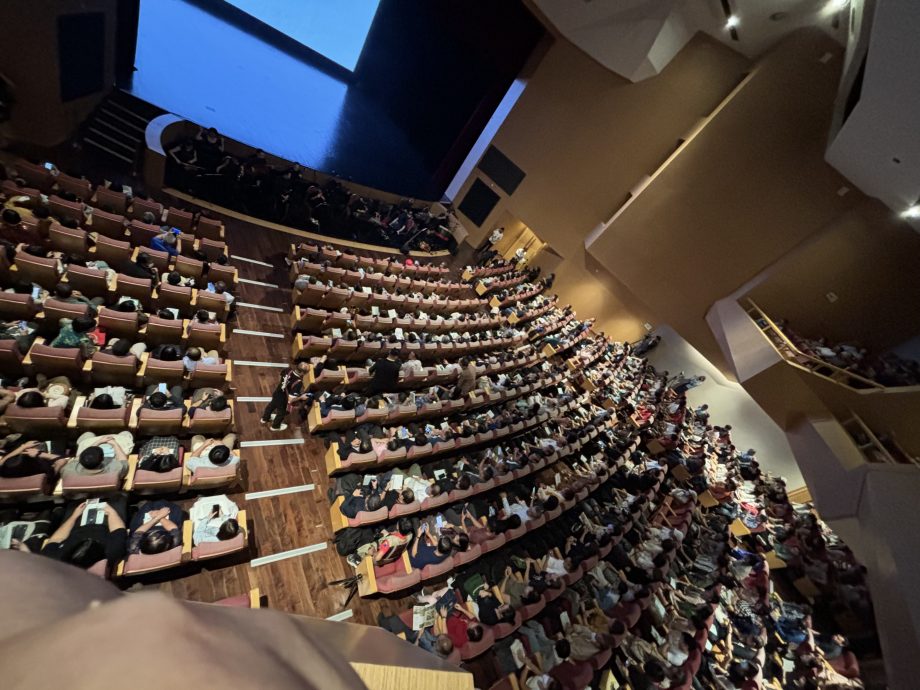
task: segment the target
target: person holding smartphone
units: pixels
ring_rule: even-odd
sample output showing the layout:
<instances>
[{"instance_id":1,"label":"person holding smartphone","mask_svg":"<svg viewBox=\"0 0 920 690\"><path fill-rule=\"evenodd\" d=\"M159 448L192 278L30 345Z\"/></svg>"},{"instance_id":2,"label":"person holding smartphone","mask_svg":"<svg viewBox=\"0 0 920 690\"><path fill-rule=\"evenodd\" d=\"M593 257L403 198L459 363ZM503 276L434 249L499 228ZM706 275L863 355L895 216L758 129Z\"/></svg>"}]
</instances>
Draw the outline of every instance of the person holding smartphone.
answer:
<instances>
[{"instance_id":1,"label":"person holding smartphone","mask_svg":"<svg viewBox=\"0 0 920 690\"><path fill-rule=\"evenodd\" d=\"M83 521L83 517L89 506L88 500L72 506L70 514L42 547L41 554L51 558L63 561L87 570L102 561L106 561L109 568L125 558L127 551L127 534L123 517L126 507L126 498L122 495L107 496L104 503L93 503L103 514L102 520Z\"/></svg>"}]
</instances>

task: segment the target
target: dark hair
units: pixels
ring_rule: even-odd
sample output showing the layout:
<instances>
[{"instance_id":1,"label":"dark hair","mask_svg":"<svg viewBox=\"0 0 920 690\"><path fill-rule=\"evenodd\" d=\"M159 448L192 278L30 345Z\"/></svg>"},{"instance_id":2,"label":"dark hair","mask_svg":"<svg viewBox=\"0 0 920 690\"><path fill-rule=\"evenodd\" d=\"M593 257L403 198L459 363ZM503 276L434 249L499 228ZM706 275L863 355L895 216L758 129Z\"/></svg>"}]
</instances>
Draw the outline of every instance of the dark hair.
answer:
<instances>
[{"instance_id":1,"label":"dark hair","mask_svg":"<svg viewBox=\"0 0 920 690\"><path fill-rule=\"evenodd\" d=\"M543 507L544 511L553 511L559 507L559 502L558 498L554 495L550 495L543 503Z\"/></svg>"},{"instance_id":2,"label":"dark hair","mask_svg":"<svg viewBox=\"0 0 920 690\"><path fill-rule=\"evenodd\" d=\"M520 516L516 514L513 514L505 520L506 529L517 529L521 527L522 522Z\"/></svg>"},{"instance_id":3,"label":"dark hair","mask_svg":"<svg viewBox=\"0 0 920 690\"><path fill-rule=\"evenodd\" d=\"M371 494L366 500L366 511L372 512L378 510L382 507L382 501L381 497L377 494Z\"/></svg>"},{"instance_id":4,"label":"dark hair","mask_svg":"<svg viewBox=\"0 0 920 690\"><path fill-rule=\"evenodd\" d=\"M118 338L111 346L111 354L115 356L126 356L130 353L131 344L126 338Z\"/></svg>"},{"instance_id":5,"label":"dark hair","mask_svg":"<svg viewBox=\"0 0 920 690\"><path fill-rule=\"evenodd\" d=\"M70 563L80 568L87 569L106 558L106 551L104 545L93 539L82 539L70 553L67 559Z\"/></svg>"},{"instance_id":6,"label":"dark hair","mask_svg":"<svg viewBox=\"0 0 920 690\"><path fill-rule=\"evenodd\" d=\"M437 546L437 551L443 554L449 554L451 551L453 546L451 540L446 536L442 536L438 539Z\"/></svg>"},{"instance_id":7,"label":"dark hair","mask_svg":"<svg viewBox=\"0 0 920 690\"><path fill-rule=\"evenodd\" d=\"M237 520L232 518L223 522L220 527L217 536L219 540L224 541L232 539L240 533L240 526Z\"/></svg>"},{"instance_id":8,"label":"dark hair","mask_svg":"<svg viewBox=\"0 0 920 690\"><path fill-rule=\"evenodd\" d=\"M460 533L457 537L457 541L456 546L457 550L463 552L467 551L469 547L469 539L468 535L464 533Z\"/></svg>"},{"instance_id":9,"label":"dark hair","mask_svg":"<svg viewBox=\"0 0 920 690\"><path fill-rule=\"evenodd\" d=\"M482 640L484 632L483 626L478 623L471 623L467 628L467 637L469 641L476 642Z\"/></svg>"},{"instance_id":10,"label":"dark hair","mask_svg":"<svg viewBox=\"0 0 920 690\"><path fill-rule=\"evenodd\" d=\"M2 220L6 223L12 225L18 225L21 221L21 216L15 209L7 208L2 211Z\"/></svg>"},{"instance_id":11,"label":"dark hair","mask_svg":"<svg viewBox=\"0 0 920 690\"><path fill-rule=\"evenodd\" d=\"M469 475L463 474L458 478L456 485L457 489L464 491L471 487L471 479Z\"/></svg>"},{"instance_id":12,"label":"dark hair","mask_svg":"<svg viewBox=\"0 0 920 690\"><path fill-rule=\"evenodd\" d=\"M35 208L32 211L33 216L39 219L46 219L50 217L50 209L44 205L40 205Z\"/></svg>"},{"instance_id":13,"label":"dark hair","mask_svg":"<svg viewBox=\"0 0 920 690\"><path fill-rule=\"evenodd\" d=\"M87 316L81 316L74 319L72 323L72 329L77 333L82 333L90 331L96 326L96 322L94 318Z\"/></svg>"},{"instance_id":14,"label":"dark hair","mask_svg":"<svg viewBox=\"0 0 920 690\"><path fill-rule=\"evenodd\" d=\"M199 361L202 356L202 352L200 348L194 346L187 349L185 355L188 358L193 361Z\"/></svg>"},{"instance_id":15,"label":"dark hair","mask_svg":"<svg viewBox=\"0 0 920 690\"><path fill-rule=\"evenodd\" d=\"M102 448L98 446L91 446L84 449L79 456L79 462L81 466L88 470L96 470L103 466L104 454Z\"/></svg>"},{"instance_id":16,"label":"dark hair","mask_svg":"<svg viewBox=\"0 0 920 690\"><path fill-rule=\"evenodd\" d=\"M212 400L209 404L209 409L215 412L219 412L227 409L228 405L227 398L223 395L219 395Z\"/></svg>"},{"instance_id":17,"label":"dark hair","mask_svg":"<svg viewBox=\"0 0 920 690\"><path fill-rule=\"evenodd\" d=\"M208 311L204 309L200 309L195 312L195 316L196 320L202 323L206 323L210 321L210 316Z\"/></svg>"},{"instance_id":18,"label":"dark hair","mask_svg":"<svg viewBox=\"0 0 920 690\"><path fill-rule=\"evenodd\" d=\"M400 495L403 503L408 504L414 502L415 496L413 490L407 487L403 489Z\"/></svg>"},{"instance_id":19,"label":"dark hair","mask_svg":"<svg viewBox=\"0 0 920 690\"><path fill-rule=\"evenodd\" d=\"M228 446L221 444L213 447L209 453L208 458L211 463L215 465L222 466L230 460L231 456L230 450Z\"/></svg>"},{"instance_id":20,"label":"dark hair","mask_svg":"<svg viewBox=\"0 0 920 690\"><path fill-rule=\"evenodd\" d=\"M152 260L150 255L145 252L140 252L137 258L136 263L142 266L148 266L152 264Z\"/></svg>"},{"instance_id":21,"label":"dark hair","mask_svg":"<svg viewBox=\"0 0 920 690\"><path fill-rule=\"evenodd\" d=\"M94 396L89 408L96 409L100 409L104 410L117 409L111 394L104 393Z\"/></svg>"},{"instance_id":22,"label":"dark hair","mask_svg":"<svg viewBox=\"0 0 920 690\"><path fill-rule=\"evenodd\" d=\"M555 642L554 648L556 656L561 660L567 659L571 653L571 647L569 641L565 639L560 639Z\"/></svg>"},{"instance_id":23,"label":"dark hair","mask_svg":"<svg viewBox=\"0 0 920 690\"><path fill-rule=\"evenodd\" d=\"M150 407L157 409L164 408L168 400L167 395L159 391L156 391L149 396L148 400Z\"/></svg>"},{"instance_id":24,"label":"dark hair","mask_svg":"<svg viewBox=\"0 0 920 690\"><path fill-rule=\"evenodd\" d=\"M411 520L407 518L400 518L397 523L397 531L402 534L410 534L413 530L413 526Z\"/></svg>"},{"instance_id":25,"label":"dark hair","mask_svg":"<svg viewBox=\"0 0 920 690\"><path fill-rule=\"evenodd\" d=\"M148 555L162 553L173 548L173 538L166 529L159 526L154 526L146 531L141 538L139 546L141 553Z\"/></svg>"},{"instance_id":26,"label":"dark hair","mask_svg":"<svg viewBox=\"0 0 920 690\"><path fill-rule=\"evenodd\" d=\"M171 285L175 286L181 284L181 275L177 271L173 271L168 274L167 278L167 282Z\"/></svg>"},{"instance_id":27,"label":"dark hair","mask_svg":"<svg viewBox=\"0 0 920 690\"><path fill-rule=\"evenodd\" d=\"M654 659L649 659L643 666L643 670L646 676L656 683L659 683L665 680L666 676L666 669L662 663Z\"/></svg>"},{"instance_id":28,"label":"dark hair","mask_svg":"<svg viewBox=\"0 0 920 690\"><path fill-rule=\"evenodd\" d=\"M41 393L37 391L26 391L20 395L16 402L19 407L26 408L36 408L45 406L45 402Z\"/></svg>"},{"instance_id":29,"label":"dark hair","mask_svg":"<svg viewBox=\"0 0 920 690\"><path fill-rule=\"evenodd\" d=\"M67 283L60 282L54 286L54 291L57 298L63 299L67 299L71 297L73 292L73 288Z\"/></svg>"}]
</instances>

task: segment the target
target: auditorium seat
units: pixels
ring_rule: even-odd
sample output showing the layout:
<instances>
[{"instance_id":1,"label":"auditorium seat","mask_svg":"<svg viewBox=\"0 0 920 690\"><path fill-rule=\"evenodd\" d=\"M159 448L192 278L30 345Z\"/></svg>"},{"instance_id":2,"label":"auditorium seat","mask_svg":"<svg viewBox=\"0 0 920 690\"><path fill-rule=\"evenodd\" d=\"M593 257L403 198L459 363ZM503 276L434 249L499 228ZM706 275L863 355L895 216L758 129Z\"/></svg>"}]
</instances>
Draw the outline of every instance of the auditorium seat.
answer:
<instances>
[{"instance_id":1,"label":"auditorium seat","mask_svg":"<svg viewBox=\"0 0 920 690\"><path fill-rule=\"evenodd\" d=\"M155 346L161 344L179 344L184 338L185 322L180 319L166 319L151 313L148 319L144 339L149 347Z\"/></svg>"},{"instance_id":2,"label":"auditorium seat","mask_svg":"<svg viewBox=\"0 0 920 690\"><path fill-rule=\"evenodd\" d=\"M152 279L136 277L118 273L116 276L115 294L120 297L130 297L139 301L148 312L152 308L154 296L153 285Z\"/></svg>"},{"instance_id":3,"label":"auditorium seat","mask_svg":"<svg viewBox=\"0 0 920 690\"><path fill-rule=\"evenodd\" d=\"M166 224L172 227L175 227L186 233L192 233L193 225L193 213L170 206L168 209L166 217Z\"/></svg>"},{"instance_id":4,"label":"auditorium seat","mask_svg":"<svg viewBox=\"0 0 920 690\"><path fill-rule=\"evenodd\" d=\"M228 308L226 297L222 294L211 292L204 290L198 290L196 293L195 307L199 309L204 309L215 314L215 317L220 320L225 318Z\"/></svg>"},{"instance_id":5,"label":"auditorium seat","mask_svg":"<svg viewBox=\"0 0 920 690\"><path fill-rule=\"evenodd\" d=\"M53 298L49 298L44 301L43 306L44 317L49 320L51 324L57 324L61 318L72 319L87 315L90 306L82 302L78 303L67 302Z\"/></svg>"},{"instance_id":6,"label":"auditorium seat","mask_svg":"<svg viewBox=\"0 0 920 690\"><path fill-rule=\"evenodd\" d=\"M91 257L95 259L104 261L115 270L123 263L130 260L132 255L133 250L129 242L122 239L123 233L117 237L113 238L100 235L97 238L95 249L95 253L90 252Z\"/></svg>"},{"instance_id":7,"label":"auditorium seat","mask_svg":"<svg viewBox=\"0 0 920 690\"><path fill-rule=\"evenodd\" d=\"M178 455L179 461L179 466L167 472L158 472L139 468L139 459L137 455L130 455L129 460L129 467L124 486L126 491L143 494L170 493L179 491L183 484L184 469L183 465L184 449L180 446Z\"/></svg>"},{"instance_id":8,"label":"auditorium seat","mask_svg":"<svg viewBox=\"0 0 920 690\"><path fill-rule=\"evenodd\" d=\"M191 545L183 543L166 551L154 554L137 553L128 555L126 559L118 564L116 571L116 577L127 577L138 576L179 566L191 558Z\"/></svg>"},{"instance_id":9,"label":"auditorium seat","mask_svg":"<svg viewBox=\"0 0 920 690\"><path fill-rule=\"evenodd\" d=\"M171 361L157 359L150 357L150 353L144 353L141 358L141 364L137 374L143 385L164 383L171 386L184 382L185 370L183 360Z\"/></svg>"},{"instance_id":10,"label":"auditorium seat","mask_svg":"<svg viewBox=\"0 0 920 690\"><path fill-rule=\"evenodd\" d=\"M45 193L49 193L53 186L55 179L50 170L41 165L22 160L17 160L12 164L16 174L14 177L20 177L28 184L40 190Z\"/></svg>"},{"instance_id":11,"label":"auditorium seat","mask_svg":"<svg viewBox=\"0 0 920 690\"><path fill-rule=\"evenodd\" d=\"M247 522L246 509L238 511L237 521L240 528L240 533L232 539L222 541L201 543L192 547L191 560L197 562L217 558L248 549L249 530ZM183 543L192 543L192 528L191 521L186 521L183 526Z\"/></svg>"},{"instance_id":12,"label":"auditorium seat","mask_svg":"<svg viewBox=\"0 0 920 690\"><path fill-rule=\"evenodd\" d=\"M196 321L192 321L187 324L186 333L186 339L188 346L197 346L208 350L215 349L222 352L225 348L226 340L226 326L222 324L201 323Z\"/></svg>"},{"instance_id":13,"label":"auditorium seat","mask_svg":"<svg viewBox=\"0 0 920 690\"><path fill-rule=\"evenodd\" d=\"M36 338L27 354L23 360L23 366L27 372L42 373L50 377L58 375L64 375L76 381L82 375L84 364L84 358L79 348L55 348L46 344L43 338Z\"/></svg>"},{"instance_id":14,"label":"auditorium seat","mask_svg":"<svg viewBox=\"0 0 920 690\"><path fill-rule=\"evenodd\" d=\"M71 264L68 268L66 274L67 282L76 290L86 296L93 297L105 297L109 295L109 289L106 272L99 269L89 268Z\"/></svg>"},{"instance_id":15,"label":"auditorium seat","mask_svg":"<svg viewBox=\"0 0 920 690\"><path fill-rule=\"evenodd\" d=\"M222 221L215 219L203 216L199 216L195 231L195 235L201 238L205 238L220 241L224 240L224 227Z\"/></svg>"},{"instance_id":16,"label":"auditorium seat","mask_svg":"<svg viewBox=\"0 0 920 690\"><path fill-rule=\"evenodd\" d=\"M80 432L91 431L98 433L116 433L128 429L132 410L132 406L128 404L120 408L110 409L96 409L86 405L87 396L80 396L74 401L67 425L67 429ZM134 406L140 406L140 400L135 400Z\"/></svg>"},{"instance_id":17,"label":"auditorium seat","mask_svg":"<svg viewBox=\"0 0 920 690\"><path fill-rule=\"evenodd\" d=\"M103 329L111 336L130 338L135 338L139 331L138 312L123 312L105 307L101 307L98 312L98 321L99 327Z\"/></svg>"},{"instance_id":18,"label":"auditorium seat","mask_svg":"<svg viewBox=\"0 0 920 690\"><path fill-rule=\"evenodd\" d=\"M50 290L58 283L60 278L59 261L53 258L36 257L20 251L16 256L15 265L18 272L18 280L34 283Z\"/></svg>"},{"instance_id":19,"label":"auditorium seat","mask_svg":"<svg viewBox=\"0 0 920 690\"><path fill-rule=\"evenodd\" d=\"M162 219L163 207L161 203L151 200L143 199L135 197L132 200L130 211L128 211L128 216L133 219L140 219L148 212L153 213L158 223ZM101 189L97 187L97 197Z\"/></svg>"},{"instance_id":20,"label":"auditorium seat","mask_svg":"<svg viewBox=\"0 0 920 690\"><path fill-rule=\"evenodd\" d=\"M88 237L86 231L78 228L69 228L56 224L52 224L49 230L49 240L53 249L62 253L79 257L85 257L88 251Z\"/></svg>"},{"instance_id":21,"label":"auditorium seat","mask_svg":"<svg viewBox=\"0 0 920 690\"><path fill-rule=\"evenodd\" d=\"M13 432L26 433L32 436L36 436L60 434L66 427L67 419L65 407L52 407L24 408L12 403L7 407L3 417L8 428Z\"/></svg>"},{"instance_id":22,"label":"auditorium seat","mask_svg":"<svg viewBox=\"0 0 920 690\"><path fill-rule=\"evenodd\" d=\"M91 224L88 226L90 230L97 233L102 236L121 241L125 235L125 220L124 216L117 213L109 213L98 209L94 209L91 219Z\"/></svg>"},{"instance_id":23,"label":"auditorium seat","mask_svg":"<svg viewBox=\"0 0 920 690\"><path fill-rule=\"evenodd\" d=\"M127 196L122 192L114 190L101 185L96 188L95 199L95 205L99 207L111 208L114 213L121 214L125 214L127 206Z\"/></svg>"},{"instance_id":24,"label":"auditorium seat","mask_svg":"<svg viewBox=\"0 0 920 690\"><path fill-rule=\"evenodd\" d=\"M228 409L217 411L201 408L196 409L194 416L187 419L186 424L188 432L192 434L202 434L207 436L228 433L232 430L234 418L234 400L228 400Z\"/></svg>"},{"instance_id":25,"label":"auditorium seat","mask_svg":"<svg viewBox=\"0 0 920 690\"><path fill-rule=\"evenodd\" d=\"M22 371L22 364L23 356L15 339L2 339L0 342L0 373L7 375L19 375Z\"/></svg>"},{"instance_id":26,"label":"auditorium seat","mask_svg":"<svg viewBox=\"0 0 920 690\"><path fill-rule=\"evenodd\" d=\"M193 371L189 373L187 381L190 388L195 389L203 387L212 387L220 389L227 389L232 387L232 365L230 361L225 361L218 364L205 364L199 363Z\"/></svg>"},{"instance_id":27,"label":"auditorium seat","mask_svg":"<svg viewBox=\"0 0 920 690\"><path fill-rule=\"evenodd\" d=\"M54 217L62 220L67 219L75 221L78 225L84 223L84 211L85 205L81 202L71 202L54 195L49 196L49 204L51 215Z\"/></svg>"}]
</instances>

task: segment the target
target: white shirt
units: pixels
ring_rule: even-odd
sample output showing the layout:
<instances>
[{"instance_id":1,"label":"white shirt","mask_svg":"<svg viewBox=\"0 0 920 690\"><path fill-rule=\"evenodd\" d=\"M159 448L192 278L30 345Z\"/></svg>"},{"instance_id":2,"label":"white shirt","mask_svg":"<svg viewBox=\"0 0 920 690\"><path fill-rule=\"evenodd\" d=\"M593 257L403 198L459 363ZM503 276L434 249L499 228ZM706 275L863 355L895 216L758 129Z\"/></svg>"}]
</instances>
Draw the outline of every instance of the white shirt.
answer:
<instances>
[{"instance_id":1,"label":"white shirt","mask_svg":"<svg viewBox=\"0 0 920 690\"><path fill-rule=\"evenodd\" d=\"M489 238L490 243L495 244L500 241L503 237L503 232L499 229L495 229L491 234Z\"/></svg>"}]
</instances>

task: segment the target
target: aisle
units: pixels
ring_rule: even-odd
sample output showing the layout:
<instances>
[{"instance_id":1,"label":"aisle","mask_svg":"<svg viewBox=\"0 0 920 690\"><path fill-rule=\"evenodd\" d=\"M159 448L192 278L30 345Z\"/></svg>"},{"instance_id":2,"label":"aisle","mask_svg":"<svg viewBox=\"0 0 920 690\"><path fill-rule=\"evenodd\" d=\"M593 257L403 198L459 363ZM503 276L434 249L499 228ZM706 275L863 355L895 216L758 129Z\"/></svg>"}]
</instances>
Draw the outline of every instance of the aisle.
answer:
<instances>
[{"instance_id":1,"label":"aisle","mask_svg":"<svg viewBox=\"0 0 920 690\"><path fill-rule=\"evenodd\" d=\"M232 336L228 338L228 357L233 360L237 428L240 435L244 490L230 495L234 500L246 503L250 518L253 547L245 560L236 565L218 564L213 568L161 583L158 587L184 599L212 601L259 587L269 608L317 617L374 624L379 610L399 610L401 600L368 601L354 598L344 610L345 591L326 587L325 582L349 576L353 571L334 550L326 491L328 487L321 440L292 425L282 432L272 432L260 422L261 413L291 355L290 320L291 306L289 280L283 258L293 237L227 219L227 244L233 248L232 263L239 268L238 315Z\"/></svg>"}]
</instances>

